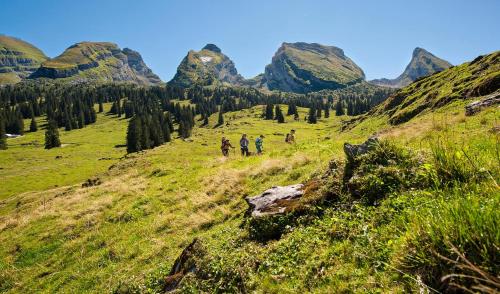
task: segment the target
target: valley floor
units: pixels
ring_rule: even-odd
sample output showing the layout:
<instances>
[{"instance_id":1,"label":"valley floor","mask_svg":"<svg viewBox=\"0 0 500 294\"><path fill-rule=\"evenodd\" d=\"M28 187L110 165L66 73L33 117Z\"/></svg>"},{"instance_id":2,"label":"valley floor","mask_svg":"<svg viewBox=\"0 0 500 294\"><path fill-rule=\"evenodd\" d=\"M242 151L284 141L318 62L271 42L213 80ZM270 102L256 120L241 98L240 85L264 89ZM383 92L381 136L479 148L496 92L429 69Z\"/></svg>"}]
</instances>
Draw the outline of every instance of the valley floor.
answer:
<instances>
[{"instance_id":1,"label":"valley floor","mask_svg":"<svg viewBox=\"0 0 500 294\"><path fill-rule=\"evenodd\" d=\"M343 142L359 143L375 133L399 146L428 151L438 140L464 151L485 169L493 170L498 177L498 129L499 110L492 108L471 117L463 116L464 101L451 104L435 112L422 115L398 127L389 127L383 117L369 119L350 130L341 133L342 117L323 118L315 125L294 121L289 116L285 125L261 119L262 106L225 115L227 125L213 129L218 115L211 116L209 127L195 127L191 139L185 141L178 139L149 151L125 155L124 141L127 120L99 115L97 124L65 134L62 130L61 140L65 147L48 150L43 150L43 130L8 141L9 149L0 153L0 245L0 292L65 292L159 291L161 278L167 275L174 261L186 245L198 236L210 253L213 277L207 283L195 281L183 289L195 291L216 286L233 292L230 276L245 277L243 283L247 290L261 292L287 292L308 291L329 293L336 291L375 292L402 292L419 288L415 275L405 275L390 265L405 232L401 231L417 213L417 207L422 207L422 215L426 215L428 206L422 194L407 193L379 207L356 206L345 212L328 209L310 223L293 228L279 240L262 243L248 240L244 222L247 205L243 197L260 193L272 186L306 182L312 175L321 173L333 158L344 160ZM242 133L248 133L251 143L260 134L264 134L264 155L242 158L237 150L227 158L222 157L219 149L221 136L227 136L236 147ZM477 193L499 202L498 188L478 187ZM297 145L284 144L284 136L291 128L297 131ZM103 184L85 188L80 185L89 177L98 177ZM306 115L307 109L300 109L302 119ZM433 203L440 204L441 200L436 197ZM233 281L239 288L242 281Z\"/></svg>"}]
</instances>

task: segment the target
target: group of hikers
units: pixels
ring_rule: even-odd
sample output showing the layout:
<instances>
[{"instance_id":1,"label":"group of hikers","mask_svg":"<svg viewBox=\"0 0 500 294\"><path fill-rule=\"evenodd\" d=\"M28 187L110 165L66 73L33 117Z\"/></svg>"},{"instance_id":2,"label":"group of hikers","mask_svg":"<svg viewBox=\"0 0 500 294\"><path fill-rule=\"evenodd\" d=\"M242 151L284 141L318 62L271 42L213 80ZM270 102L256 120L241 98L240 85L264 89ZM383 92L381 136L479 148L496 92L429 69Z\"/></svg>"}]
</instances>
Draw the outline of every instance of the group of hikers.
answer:
<instances>
[{"instance_id":1,"label":"group of hikers","mask_svg":"<svg viewBox=\"0 0 500 294\"><path fill-rule=\"evenodd\" d=\"M241 156L248 156L252 154L249 150L249 146L250 142L247 136L247 134L243 134L239 142L240 144ZM225 157L229 156L229 149L236 149L230 142L228 138L222 137L221 148L222 153ZM255 142L256 152L257 155L261 155L263 151L263 143L264 135L261 135L256 138ZM290 133L286 134L285 141L286 143L291 144L295 144L295 130L291 129Z\"/></svg>"}]
</instances>

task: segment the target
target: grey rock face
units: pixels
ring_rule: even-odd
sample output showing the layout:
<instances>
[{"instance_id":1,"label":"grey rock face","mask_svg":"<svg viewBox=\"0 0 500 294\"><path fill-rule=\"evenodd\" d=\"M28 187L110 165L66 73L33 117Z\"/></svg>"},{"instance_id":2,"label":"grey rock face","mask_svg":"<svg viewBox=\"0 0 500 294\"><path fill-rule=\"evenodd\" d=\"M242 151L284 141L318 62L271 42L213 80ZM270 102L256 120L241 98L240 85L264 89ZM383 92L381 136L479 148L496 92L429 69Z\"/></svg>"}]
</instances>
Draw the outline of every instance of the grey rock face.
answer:
<instances>
[{"instance_id":1,"label":"grey rock face","mask_svg":"<svg viewBox=\"0 0 500 294\"><path fill-rule=\"evenodd\" d=\"M500 104L500 91L491 94L484 97L480 100L471 103L465 106L465 115L467 116L471 116L485 108L488 107L495 105Z\"/></svg>"},{"instance_id":2,"label":"grey rock face","mask_svg":"<svg viewBox=\"0 0 500 294\"><path fill-rule=\"evenodd\" d=\"M264 75L260 80L260 86L273 90L301 93L305 93L327 89L337 89L358 83L364 80L365 76L362 70L350 59L345 55L342 49L332 46L327 46L314 43L307 43L300 42L296 43L283 43L273 57L271 64L266 66Z\"/></svg>"},{"instance_id":3,"label":"grey rock face","mask_svg":"<svg viewBox=\"0 0 500 294\"><path fill-rule=\"evenodd\" d=\"M361 144L357 145L355 145L347 143L344 144L344 151L346 155L348 162L352 162L353 161L355 157L368 153L370 151L374 150L379 143L379 142L378 138L374 137L372 137L368 139L368 140Z\"/></svg>"},{"instance_id":4,"label":"grey rock face","mask_svg":"<svg viewBox=\"0 0 500 294\"><path fill-rule=\"evenodd\" d=\"M400 88L406 86L420 78L431 75L437 72L439 72L452 66L448 61L439 58L424 49L418 47L413 50L412 58L402 74L394 79L387 79L385 78L372 80L370 83L381 86L396 88Z\"/></svg>"},{"instance_id":5,"label":"grey rock face","mask_svg":"<svg viewBox=\"0 0 500 294\"><path fill-rule=\"evenodd\" d=\"M264 216L271 215L280 214L285 212L287 206L286 203L299 198L302 197L304 193L303 188L303 184L294 184L296 185L284 186L279 186L273 187L265 191L261 194L253 197L249 197L245 198L250 207L252 217L257 218Z\"/></svg>"}]
</instances>

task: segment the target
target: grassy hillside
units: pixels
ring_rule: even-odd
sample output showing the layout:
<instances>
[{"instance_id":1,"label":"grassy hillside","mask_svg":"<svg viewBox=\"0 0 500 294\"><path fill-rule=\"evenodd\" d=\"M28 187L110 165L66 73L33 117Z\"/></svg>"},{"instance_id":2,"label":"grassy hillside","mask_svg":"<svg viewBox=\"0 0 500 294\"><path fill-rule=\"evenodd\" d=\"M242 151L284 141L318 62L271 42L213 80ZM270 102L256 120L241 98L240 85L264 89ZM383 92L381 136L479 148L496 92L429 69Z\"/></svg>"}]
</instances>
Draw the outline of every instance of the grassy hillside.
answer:
<instances>
[{"instance_id":1,"label":"grassy hillside","mask_svg":"<svg viewBox=\"0 0 500 294\"><path fill-rule=\"evenodd\" d=\"M38 68L42 62L46 61L48 58L41 50L26 42L16 38L0 35L0 85L5 84L14 84L20 81Z\"/></svg>"},{"instance_id":2,"label":"grassy hillside","mask_svg":"<svg viewBox=\"0 0 500 294\"><path fill-rule=\"evenodd\" d=\"M224 115L230 125L213 129L218 115L211 116L209 127L195 128L191 141L176 140L158 148L116 160L124 151L112 147L123 142L125 121L98 118L98 124L62 135L62 143L70 142L80 144L47 151L35 146L14 146L5 153L42 161L37 166L42 184L35 184L35 178L23 186L19 176L31 177L23 171L30 164L17 162L9 156L1 171L5 175L15 175L8 185L10 192L1 191L5 197L0 203L0 243L0 289L7 292L89 292L109 292L116 290L159 291L171 265L186 245L196 237L200 238L203 249L201 275L186 276L182 286L184 290L195 292L217 288L229 291L242 290L266 292L331 292L340 290L362 292L403 292L423 287L415 281L418 275L400 265L413 233L435 224L428 217L441 207L453 215L449 201L461 209L461 200L468 206L484 199L498 203L498 193L489 182L467 192L470 197L464 197L463 190L426 190L393 194L377 206L362 205L320 207L303 222L293 222L281 239L262 243L249 238L244 214L248 206L242 197L257 194L272 186L305 182L310 178L323 173L331 159L343 160L343 142L359 143L375 132L380 132L398 146L427 150L439 140L445 140L447 146L466 146L467 153L498 179L497 150L498 134L490 131L497 126L498 109L488 109L471 118L463 115L463 101L456 101L436 112L425 114L405 124L393 127L383 118L367 119L348 132L340 132L343 118L321 119L317 125L291 121L281 124L260 119L261 107ZM236 154L227 159L220 156L219 145L221 136L229 137L235 146L242 132L248 133L251 139L262 133L266 136L263 156L243 158ZM55 188L51 170L64 169L68 181ZM284 135L292 128L297 130L298 145L284 145ZM84 189L80 184L93 173L101 179L102 184ZM20 140L32 141L40 134L29 134ZM101 150L103 155L88 157L90 150ZM112 157L113 161L98 161L97 157ZM61 166L53 157L63 155ZM307 110L301 109L300 117L305 117Z\"/></svg>"},{"instance_id":3,"label":"grassy hillside","mask_svg":"<svg viewBox=\"0 0 500 294\"><path fill-rule=\"evenodd\" d=\"M99 114L97 123L75 132L66 132L61 128L60 136L63 147L49 150L44 149L44 128L34 133L26 132L24 136L7 140L9 149L2 151L0 158L0 176L2 180L2 187L0 191L0 201L10 196L29 191L42 191L47 189L81 182L94 175L107 169L110 164L114 163L126 153L125 149L126 120L118 120L104 114ZM38 120L38 125L45 127L46 123L45 119ZM28 128L31 120L26 120L24 124ZM112 106L105 104L105 113Z\"/></svg>"}]
</instances>

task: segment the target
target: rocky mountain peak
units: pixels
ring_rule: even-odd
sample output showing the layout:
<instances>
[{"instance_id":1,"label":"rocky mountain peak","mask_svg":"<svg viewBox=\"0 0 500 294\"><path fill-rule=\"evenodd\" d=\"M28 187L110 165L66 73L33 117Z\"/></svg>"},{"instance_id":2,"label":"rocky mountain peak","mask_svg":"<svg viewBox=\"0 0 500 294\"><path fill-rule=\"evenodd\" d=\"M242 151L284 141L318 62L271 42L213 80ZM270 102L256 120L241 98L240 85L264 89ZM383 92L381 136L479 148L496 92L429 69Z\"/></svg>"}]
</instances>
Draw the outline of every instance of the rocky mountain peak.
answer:
<instances>
[{"instance_id":1,"label":"rocky mountain peak","mask_svg":"<svg viewBox=\"0 0 500 294\"><path fill-rule=\"evenodd\" d=\"M220 53L222 52L220 48L214 44L208 43L210 44L205 45L202 49L203 50L208 50L216 53Z\"/></svg>"}]
</instances>

